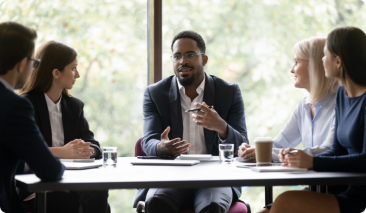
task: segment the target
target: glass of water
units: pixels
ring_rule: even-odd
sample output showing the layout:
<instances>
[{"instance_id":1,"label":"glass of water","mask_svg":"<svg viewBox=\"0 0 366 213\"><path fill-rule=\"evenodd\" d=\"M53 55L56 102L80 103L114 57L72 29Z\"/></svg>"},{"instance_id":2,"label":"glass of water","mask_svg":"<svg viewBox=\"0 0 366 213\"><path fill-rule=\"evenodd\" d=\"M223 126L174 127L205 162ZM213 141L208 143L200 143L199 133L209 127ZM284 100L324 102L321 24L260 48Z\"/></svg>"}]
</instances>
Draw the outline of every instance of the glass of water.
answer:
<instances>
[{"instance_id":1,"label":"glass of water","mask_svg":"<svg viewBox=\"0 0 366 213\"><path fill-rule=\"evenodd\" d=\"M116 167L117 163L117 158L118 148L116 147L103 147L103 166L106 167Z\"/></svg>"},{"instance_id":2,"label":"glass of water","mask_svg":"<svg viewBox=\"0 0 366 213\"><path fill-rule=\"evenodd\" d=\"M219 153L220 161L223 162L227 162L231 163L234 159L234 144L219 144Z\"/></svg>"}]
</instances>

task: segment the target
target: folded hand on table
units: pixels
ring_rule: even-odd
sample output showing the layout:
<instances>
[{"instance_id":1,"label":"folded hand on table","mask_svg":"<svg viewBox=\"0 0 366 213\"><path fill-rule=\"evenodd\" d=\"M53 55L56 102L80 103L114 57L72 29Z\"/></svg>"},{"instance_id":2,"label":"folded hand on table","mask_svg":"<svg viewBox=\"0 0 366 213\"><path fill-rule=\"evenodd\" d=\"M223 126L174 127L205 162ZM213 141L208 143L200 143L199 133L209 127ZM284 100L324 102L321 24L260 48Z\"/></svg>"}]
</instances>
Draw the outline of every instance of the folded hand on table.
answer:
<instances>
[{"instance_id":1,"label":"folded hand on table","mask_svg":"<svg viewBox=\"0 0 366 213\"><path fill-rule=\"evenodd\" d=\"M288 149L281 149L279 154L278 155L279 159L282 164L280 165L285 166L294 167L312 169L313 167L313 157L309 155L303 151L298 149L290 148L286 148ZM289 152L294 150L298 150L298 152L297 153L287 154L285 154Z\"/></svg>"},{"instance_id":2,"label":"folded hand on table","mask_svg":"<svg viewBox=\"0 0 366 213\"><path fill-rule=\"evenodd\" d=\"M169 139L168 134L170 130L170 129L169 125L164 131L161 136L161 140L157 145L157 149L160 156L165 156L163 155L170 156L176 156L180 154L184 153L188 151L190 146L192 146L185 140L181 140L181 138L176 138L172 140Z\"/></svg>"},{"instance_id":3,"label":"folded hand on table","mask_svg":"<svg viewBox=\"0 0 366 213\"><path fill-rule=\"evenodd\" d=\"M89 142L84 142L84 141L80 139L76 139L68 143L62 147L63 151L63 157L61 158L70 159L87 159L91 157L94 153L94 149L90 147L91 143Z\"/></svg>"},{"instance_id":4,"label":"folded hand on table","mask_svg":"<svg viewBox=\"0 0 366 213\"><path fill-rule=\"evenodd\" d=\"M244 159L245 160L256 160L255 149L255 147L253 147L245 143L243 143L239 146L238 155L238 156Z\"/></svg>"}]
</instances>

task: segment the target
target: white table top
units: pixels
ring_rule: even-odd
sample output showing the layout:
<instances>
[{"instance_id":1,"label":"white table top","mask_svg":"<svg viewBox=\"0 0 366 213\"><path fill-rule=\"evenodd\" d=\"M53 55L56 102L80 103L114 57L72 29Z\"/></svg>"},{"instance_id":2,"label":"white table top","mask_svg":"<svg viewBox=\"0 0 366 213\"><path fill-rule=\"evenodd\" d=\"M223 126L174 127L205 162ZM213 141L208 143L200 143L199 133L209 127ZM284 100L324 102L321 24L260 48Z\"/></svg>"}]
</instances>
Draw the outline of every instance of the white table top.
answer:
<instances>
[{"instance_id":1,"label":"white table top","mask_svg":"<svg viewBox=\"0 0 366 213\"><path fill-rule=\"evenodd\" d=\"M247 168L238 168L235 166L242 163L236 162L230 164L217 162L201 162L200 164L192 166L142 166L132 165L128 162L137 158L127 157L122 158L118 158L118 163L116 168L105 168L101 167L96 169L78 170L66 170L61 181L53 182L41 182L34 174L20 175L16 175L17 184L21 186L27 186L29 190L34 191L57 190L94 190L117 189L140 188L196 188L211 187L234 186L260 186L283 185L324 185L351 184L362 184L366 185L366 173L325 172L319 172L309 171L305 173L287 173L281 172L261 173L253 172Z\"/></svg>"}]
</instances>

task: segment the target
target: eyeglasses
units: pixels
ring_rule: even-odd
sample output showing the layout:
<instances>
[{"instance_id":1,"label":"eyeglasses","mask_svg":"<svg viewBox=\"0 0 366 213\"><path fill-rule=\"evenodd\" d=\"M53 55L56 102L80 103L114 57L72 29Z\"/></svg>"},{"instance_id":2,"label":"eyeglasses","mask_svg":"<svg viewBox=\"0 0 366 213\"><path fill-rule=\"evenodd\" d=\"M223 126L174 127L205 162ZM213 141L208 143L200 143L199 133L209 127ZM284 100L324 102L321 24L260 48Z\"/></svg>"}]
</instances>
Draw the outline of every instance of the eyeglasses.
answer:
<instances>
[{"instance_id":1,"label":"eyeglasses","mask_svg":"<svg viewBox=\"0 0 366 213\"><path fill-rule=\"evenodd\" d=\"M35 68L36 70L39 65L41 61L40 59L30 58L27 59L33 61L34 61L33 64L33 71Z\"/></svg>"},{"instance_id":2,"label":"eyeglasses","mask_svg":"<svg viewBox=\"0 0 366 213\"><path fill-rule=\"evenodd\" d=\"M196 57L198 55L204 55L204 53L197 53L199 54L192 52L184 54L185 59L189 62L193 61ZM173 62L173 63L177 63L180 62L180 61L182 58L183 57L182 54L175 54L171 56L171 58Z\"/></svg>"}]
</instances>

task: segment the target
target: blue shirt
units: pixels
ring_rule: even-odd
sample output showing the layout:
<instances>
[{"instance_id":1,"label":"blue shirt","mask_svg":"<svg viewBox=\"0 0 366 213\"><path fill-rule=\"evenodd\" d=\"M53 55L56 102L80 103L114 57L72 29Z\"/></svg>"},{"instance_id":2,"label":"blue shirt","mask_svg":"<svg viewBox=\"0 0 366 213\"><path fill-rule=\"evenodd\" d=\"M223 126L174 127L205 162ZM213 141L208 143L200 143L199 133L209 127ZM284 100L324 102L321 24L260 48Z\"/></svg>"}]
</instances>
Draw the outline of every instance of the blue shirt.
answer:
<instances>
[{"instance_id":1,"label":"blue shirt","mask_svg":"<svg viewBox=\"0 0 366 213\"><path fill-rule=\"evenodd\" d=\"M336 94L329 92L323 99L318 102L315 102L315 112L313 120L311 117L311 106L312 104L307 101L308 97L303 97L294 111L290 119L281 131L274 139L272 155L274 161L278 161L278 155L280 150L283 148L297 147L302 141L303 145L303 151L312 156L321 153L330 149L333 141L334 121L334 110Z\"/></svg>"},{"instance_id":2,"label":"blue shirt","mask_svg":"<svg viewBox=\"0 0 366 213\"><path fill-rule=\"evenodd\" d=\"M316 171L333 171L356 172L366 172L366 141L365 126L366 118L365 120L366 106L366 93L358 97L351 98L347 96L345 88L342 86L338 89L337 93L335 109L335 131L333 144L330 150L321 154L314 156L313 161L313 169ZM347 195L350 197L355 197L363 196L366 204L366 186L350 186L347 191Z\"/></svg>"}]
</instances>

